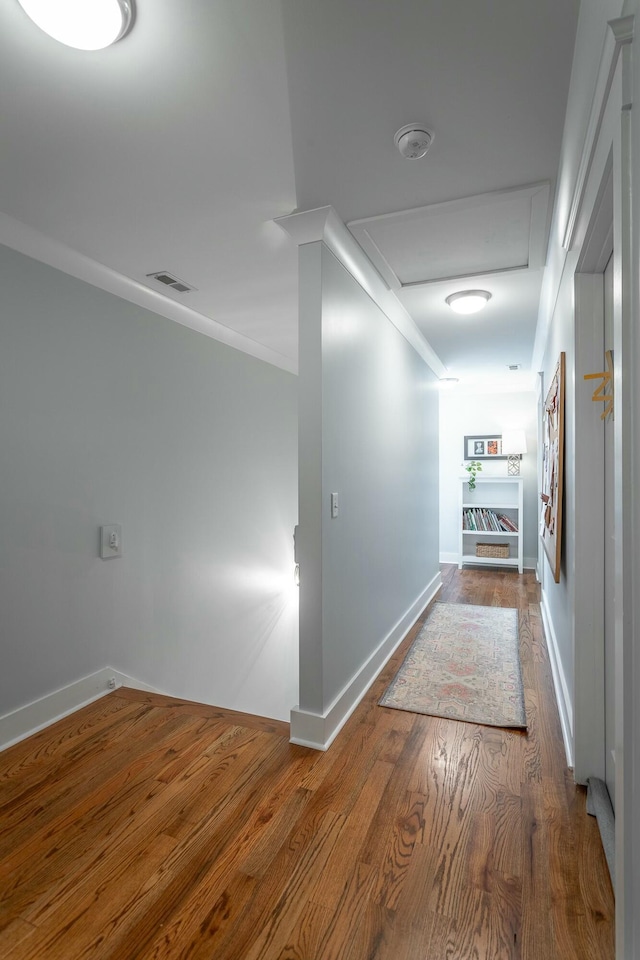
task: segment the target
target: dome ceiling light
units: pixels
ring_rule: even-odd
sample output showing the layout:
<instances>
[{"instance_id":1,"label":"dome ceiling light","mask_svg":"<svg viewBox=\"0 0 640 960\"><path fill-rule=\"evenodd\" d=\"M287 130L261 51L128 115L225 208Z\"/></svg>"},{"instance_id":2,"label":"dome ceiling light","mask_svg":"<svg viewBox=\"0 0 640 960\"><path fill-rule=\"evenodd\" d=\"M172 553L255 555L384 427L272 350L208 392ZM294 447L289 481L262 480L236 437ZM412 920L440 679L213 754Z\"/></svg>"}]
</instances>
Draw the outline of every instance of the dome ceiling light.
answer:
<instances>
[{"instance_id":1,"label":"dome ceiling light","mask_svg":"<svg viewBox=\"0 0 640 960\"><path fill-rule=\"evenodd\" d=\"M446 298L446 302L454 312L461 314L473 314L485 308L492 295L490 292L483 290L467 290L452 294Z\"/></svg>"},{"instance_id":2,"label":"dome ceiling light","mask_svg":"<svg viewBox=\"0 0 640 960\"><path fill-rule=\"evenodd\" d=\"M399 129L394 136L394 141L399 151L404 158L411 159L421 158L425 156L434 139L434 133L426 128L425 124L417 123L412 123L404 126Z\"/></svg>"},{"instance_id":3,"label":"dome ceiling light","mask_svg":"<svg viewBox=\"0 0 640 960\"><path fill-rule=\"evenodd\" d=\"M54 39L68 46L84 50L97 50L105 48L123 37L131 27L133 20L133 0L17 0L25 12L36 25Z\"/></svg>"}]
</instances>

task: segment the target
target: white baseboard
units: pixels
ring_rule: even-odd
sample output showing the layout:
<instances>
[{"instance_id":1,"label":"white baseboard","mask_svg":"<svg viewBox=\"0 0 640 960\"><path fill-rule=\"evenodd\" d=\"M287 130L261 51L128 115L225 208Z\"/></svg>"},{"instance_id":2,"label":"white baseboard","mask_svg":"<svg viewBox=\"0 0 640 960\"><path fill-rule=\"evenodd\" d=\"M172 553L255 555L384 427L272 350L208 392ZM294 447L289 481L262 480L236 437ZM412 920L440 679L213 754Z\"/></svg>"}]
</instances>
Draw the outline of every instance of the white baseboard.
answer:
<instances>
[{"instance_id":1,"label":"white baseboard","mask_svg":"<svg viewBox=\"0 0 640 960\"><path fill-rule=\"evenodd\" d=\"M291 733L290 742L322 751L326 751L358 705L369 688L389 659L405 637L421 612L434 597L442 585L441 576L439 571L419 596L411 605L380 644L343 689L323 715L315 714L296 707L291 711L290 729Z\"/></svg>"},{"instance_id":2,"label":"white baseboard","mask_svg":"<svg viewBox=\"0 0 640 960\"><path fill-rule=\"evenodd\" d=\"M442 564L453 564L458 565L459 559L459 554L456 552L440 552L439 561ZM525 569L536 570L538 561L537 558L529 557L523 557L523 568Z\"/></svg>"},{"instance_id":3,"label":"white baseboard","mask_svg":"<svg viewBox=\"0 0 640 960\"><path fill-rule=\"evenodd\" d=\"M573 733L573 708L558 648L557 640L549 610L545 592L542 590L540 607L552 672L556 699L560 718L567 763L570 768L574 768Z\"/></svg>"},{"instance_id":4,"label":"white baseboard","mask_svg":"<svg viewBox=\"0 0 640 960\"><path fill-rule=\"evenodd\" d=\"M459 560L459 552L441 552L439 558L439 562L442 564L453 564L457 565Z\"/></svg>"},{"instance_id":5,"label":"white baseboard","mask_svg":"<svg viewBox=\"0 0 640 960\"><path fill-rule=\"evenodd\" d=\"M111 692L114 688L109 686L109 680L115 680L115 687L127 686L151 692L158 692L156 689L107 666L85 677L79 679L15 710L0 717L0 751L9 747L105 695Z\"/></svg>"}]
</instances>

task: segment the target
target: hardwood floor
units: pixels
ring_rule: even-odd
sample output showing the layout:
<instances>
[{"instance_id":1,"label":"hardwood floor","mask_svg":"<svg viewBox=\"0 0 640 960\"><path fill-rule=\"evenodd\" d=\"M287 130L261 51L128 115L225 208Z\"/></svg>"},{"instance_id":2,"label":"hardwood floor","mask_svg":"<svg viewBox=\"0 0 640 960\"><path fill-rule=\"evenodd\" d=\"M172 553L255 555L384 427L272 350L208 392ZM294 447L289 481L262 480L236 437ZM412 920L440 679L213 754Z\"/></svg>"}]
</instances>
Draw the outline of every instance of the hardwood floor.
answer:
<instances>
[{"instance_id":1,"label":"hardwood floor","mask_svg":"<svg viewBox=\"0 0 640 960\"><path fill-rule=\"evenodd\" d=\"M527 960L606 960L613 957L613 895L595 821L585 813L585 791L575 786L566 767L533 574L445 569L440 600L518 607L528 726L527 734L380 708L377 703L419 626L412 631L327 754L289 745L286 725L122 688L0 755L0 955L6 960L162 960L168 958L219 960Z\"/></svg>"}]
</instances>

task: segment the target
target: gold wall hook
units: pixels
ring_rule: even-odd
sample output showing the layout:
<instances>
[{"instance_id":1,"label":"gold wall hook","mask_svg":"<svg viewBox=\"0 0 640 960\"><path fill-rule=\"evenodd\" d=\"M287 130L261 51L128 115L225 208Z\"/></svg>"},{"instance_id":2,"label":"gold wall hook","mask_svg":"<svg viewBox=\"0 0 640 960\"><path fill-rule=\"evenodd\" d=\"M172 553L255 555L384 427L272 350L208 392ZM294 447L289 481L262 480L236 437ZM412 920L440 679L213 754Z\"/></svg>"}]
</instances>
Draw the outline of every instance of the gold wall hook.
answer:
<instances>
[{"instance_id":1,"label":"gold wall hook","mask_svg":"<svg viewBox=\"0 0 640 960\"><path fill-rule=\"evenodd\" d=\"M592 401L597 402L604 402L605 406L601 418L603 421L608 416L614 412L614 390L613 367L613 355L611 350L606 350L605 357L607 367L606 371L584 375L584 380L596 379L600 379L601 383L597 387L592 396ZM608 384L610 387L610 393L606 392Z\"/></svg>"}]
</instances>

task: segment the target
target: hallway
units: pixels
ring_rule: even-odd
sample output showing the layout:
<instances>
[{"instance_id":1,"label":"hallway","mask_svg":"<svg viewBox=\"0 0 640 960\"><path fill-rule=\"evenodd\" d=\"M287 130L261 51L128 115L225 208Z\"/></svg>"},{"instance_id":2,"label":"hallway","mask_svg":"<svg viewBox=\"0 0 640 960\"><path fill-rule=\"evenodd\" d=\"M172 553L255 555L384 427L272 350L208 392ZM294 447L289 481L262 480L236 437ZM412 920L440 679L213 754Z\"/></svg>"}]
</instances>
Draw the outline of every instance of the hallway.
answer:
<instances>
[{"instance_id":1,"label":"hallway","mask_svg":"<svg viewBox=\"0 0 640 960\"><path fill-rule=\"evenodd\" d=\"M7 960L112 960L190 957L223 960L434 960L476 958L484 960L606 960L613 957L613 896L596 825L585 813L585 790L574 786L566 765L538 604L539 588L532 573L462 570L446 565L438 600L518 607L528 734L383 709L376 704L420 625L415 626L326 754L288 744L286 725L122 688L0 755L0 951Z\"/></svg>"}]
</instances>

